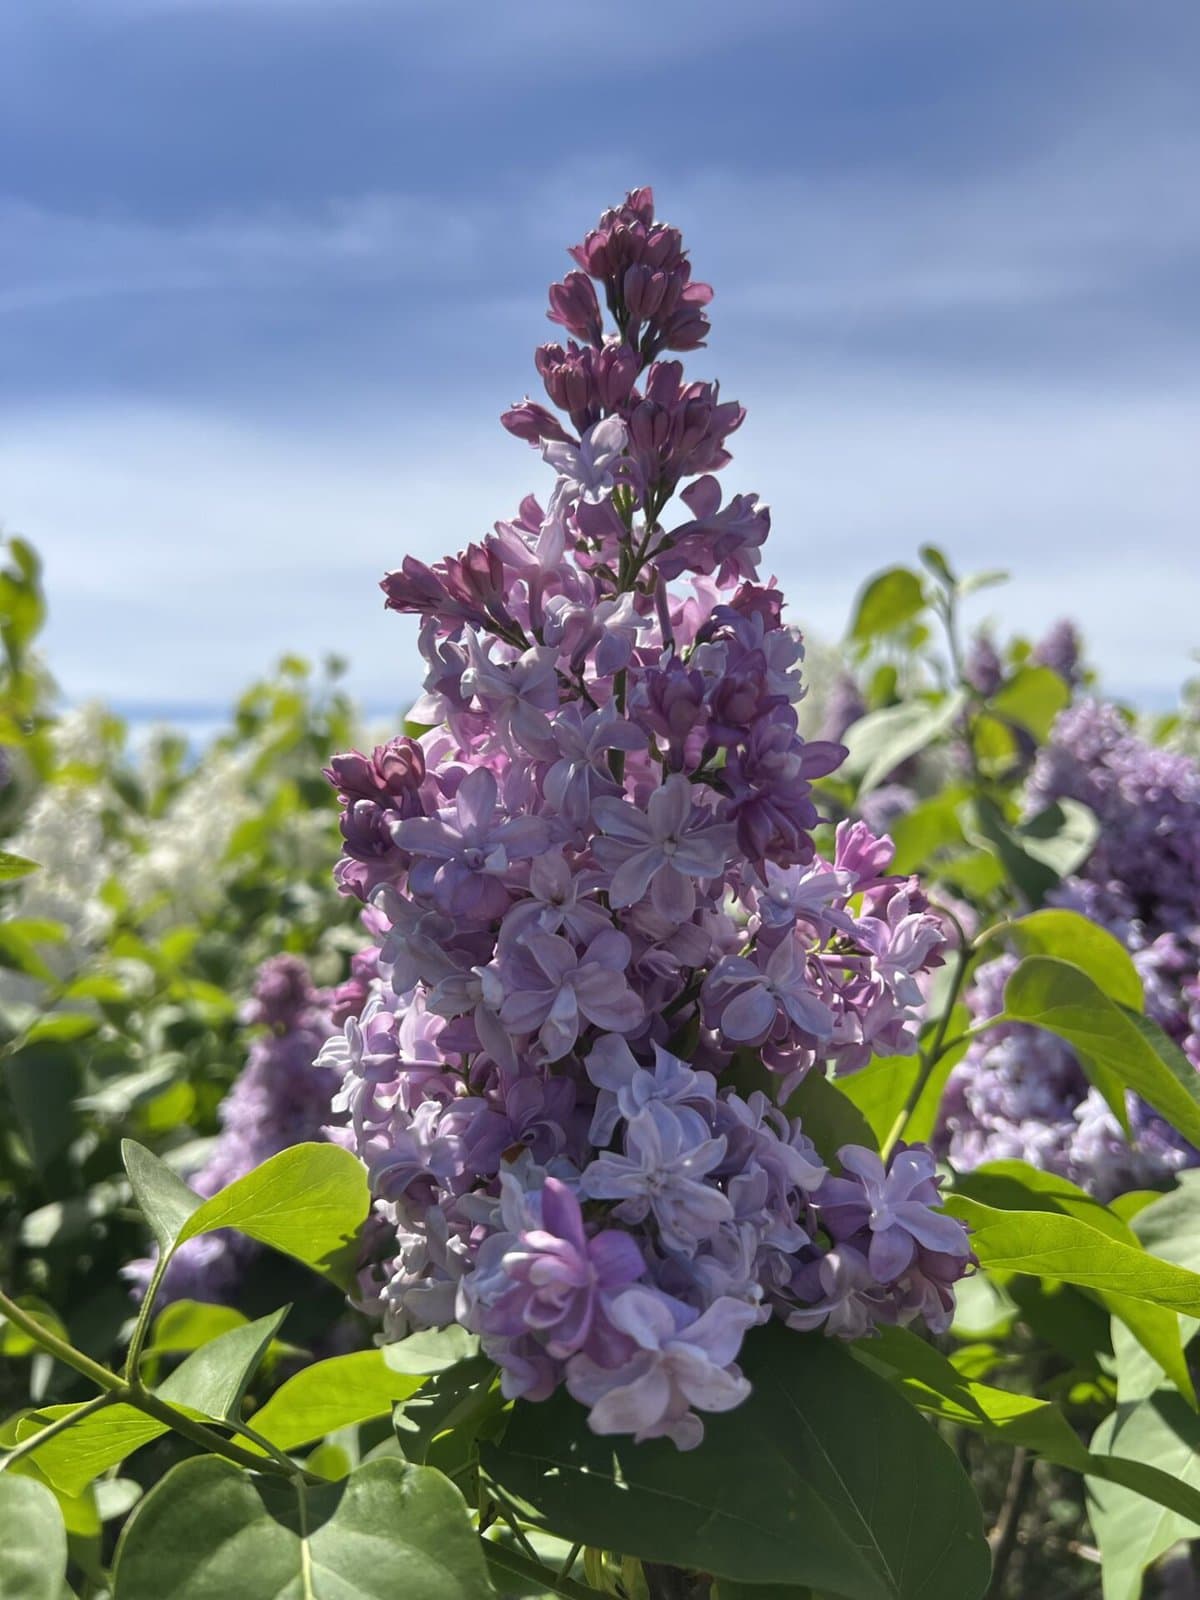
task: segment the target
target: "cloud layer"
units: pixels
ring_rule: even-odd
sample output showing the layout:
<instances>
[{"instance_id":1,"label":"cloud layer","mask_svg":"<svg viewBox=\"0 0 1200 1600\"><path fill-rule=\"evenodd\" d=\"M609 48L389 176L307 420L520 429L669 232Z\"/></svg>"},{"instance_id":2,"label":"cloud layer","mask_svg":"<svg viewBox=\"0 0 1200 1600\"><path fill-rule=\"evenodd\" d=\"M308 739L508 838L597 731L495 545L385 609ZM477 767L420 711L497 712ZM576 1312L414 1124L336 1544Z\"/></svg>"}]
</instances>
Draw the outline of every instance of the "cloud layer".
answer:
<instances>
[{"instance_id":1,"label":"cloud layer","mask_svg":"<svg viewBox=\"0 0 1200 1600\"><path fill-rule=\"evenodd\" d=\"M1200 37L1200 16L1182 3L1145 15L1099 0L1086 16L1031 3L962 9L922 0L898 19L868 4L665 5L588 8L479 8L465 30L447 7L291 0L99 0L87 10L12 11L1 18L0 144L28 155L0 184L0 340L0 517L45 549L52 593L51 658L69 694L202 703L222 699L282 649L342 651L371 699L403 698L415 680L411 632L378 609L377 574L411 550L430 559L475 537L539 482L543 468L495 426L496 412L534 382L528 352L542 333L542 285L565 265L560 248L628 184L652 179L718 293L712 349L694 360L751 407L730 478L772 502L776 523L772 559L801 621L835 637L862 577L932 537L965 565L1007 566L1015 581L986 604L1005 621L1031 630L1066 611L1083 621L1108 681L1151 699L1169 694L1199 637L1200 573L1188 554L1198 493L1200 200L1190 179L1200 145L1186 62Z\"/></svg>"}]
</instances>

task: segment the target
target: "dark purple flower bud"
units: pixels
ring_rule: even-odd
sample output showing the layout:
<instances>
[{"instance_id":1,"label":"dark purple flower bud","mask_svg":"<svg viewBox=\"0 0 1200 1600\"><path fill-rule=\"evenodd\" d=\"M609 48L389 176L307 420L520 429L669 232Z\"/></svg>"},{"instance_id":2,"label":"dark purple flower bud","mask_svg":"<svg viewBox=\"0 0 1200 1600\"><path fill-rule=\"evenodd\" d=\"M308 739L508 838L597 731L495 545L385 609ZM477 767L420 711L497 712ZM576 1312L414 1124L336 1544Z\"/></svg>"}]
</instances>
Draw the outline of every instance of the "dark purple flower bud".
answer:
<instances>
[{"instance_id":1,"label":"dark purple flower bud","mask_svg":"<svg viewBox=\"0 0 1200 1600\"><path fill-rule=\"evenodd\" d=\"M423 749L404 735L376 748L370 757L354 752L334 756L325 775L338 790L344 808L340 821L346 855L338 884L343 890L364 899L400 866L402 859L392 839L392 824L400 819L421 816L424 811L419 791L426 774ZM363 872L354 863L366 868Z\"/></svg>"},{"instance_id":2,"label":"dark purple flower bud","mask_svg":"<svg viewBox=\"0 0 1200 1600\"><path fill-rule=\"evenodd\" d=\"M695 282L686 285L681 292L678 305L653 332L648 346L643 342L643 355L652 356L665 349L683 352L703 347L711 324L701 308L711 302L713 290L707 283Z\"/></svg>"},{"instance_id":3,"label":"dark purple flower bud","mask_svg":"<svg viewBox=\"0 0 1200 1600\"><path fill-rule=\"evenodd\" d=\"M579 441L564 429L558 419L544 407L528 398L501 414L500 421L507 431L536 447L544 441L556 441L576 445Z\"/></svg>"},{"instance_id":4,"label":"dark purple flower bud","mask_svg":"<svg viewBox=\"0 0 1200 1600\"><path fill-rule=\"evenodd\" d=\"M661 313L669 312L678 301L682 286L676 278L666 272L656 271L645 265L639 264L629 267L624 273L622 286L625 306L632 322L639 323L649 321Z\"/></svg>"},{"instance_id":5,"label":"dark purple flower bud","mask_svg":"<svg viewBox=\"0 0 1200 1600\"><path fill-rule=\"evenodd\" d=\"M748 620L759 619L765 633L782 628L782 613L785 602L782 593L772 586L761 586L748 582L739 586L729 603L729 608Z\"/></svg>"},{"instance_id":6,"label":"dark purple flower bud","mask_svg":"<svg viewBox=\"0 0 1200 1600\"><path fill-rule=\"evenodd\" d=\"M787 697L770 691L767 681L767 662L762 652L756 650L743 655L711 688L708 695L709 737L720 747L736 746L745 736L748 728L776 707L787 705Z\"/></svg>"},{"instance_id":7,"label":"dark purple flower bud","mask_svg":"<svg viewBox=\"0 0 1200 1600\"><path fill-rule=\"evenodd\" d=\"M565 347L555 344L544 345L535 352L535 364L555 405L569 413L574 425L582 432L600 420L603 414L617 411L628 401L639 370L637 356L625 345L609 345L599 350L581 348L572 341Z\"/></svg>"},{"instance_id":8,"label":"dark purple flower bud","mask_svg":"<svg viewBox=\"0 0 1200 1600\"><path fill-rule=\"evenodd\" d=\"M381 581L387 609L434 618L448 631L460 620L489 631L511 632L517 628L506 602L507 580L498 552L485 546L473 544L457 557L448 557L431 568L409 555L399 570L388 573Z\"/></svg>"},{"instance_id":9,"label":"dark purple flower bud","mask_svg":"<svg viewBox=\"0 0 1200 1600\"><path fill-rule=\"evenodd\" d=\"M550 307L548 319L565 327L569 333L599 348L603 341L601 313L594 287L588 277L582 272L573 271L567 274L562 282L551 285L549 291Z\"/></svg>"},{"instance_id":10,"label":"dark purple flower bud","mask_svg":"<svg viewBox=\"0 0 1200 1600\"><path fill-rule=\"evenodd\" d=\"M338 791L343 803L348 804L358 799L374 801L402 815L419 815L422 810L417 795L425 776L424 753L418 743L402 735L375 749L370 757L354 752L335 755L324 774Z\"/></svg>"},{"instance_id":11,"label":"dark purple flower bud","mask_svg":"<svg viewBox=\"0 0 1200 1600\"><path fill-rule=\"evenodd\" d=\"M644 397L634 399L626 417L631 447L647 483L660 483L672 488L681 477L717 471L731 460L723 441L742 424L746 412L735 402L719 402L719 384L698 382L684 386L680 362L657 362L647 371Z\"/></svg>"},{"instance_id":12,"label":"dark purple flower bud","mask_svg":"<svg viewBox=\"0 0 1200 1600\"><path fill-rule=\"evenodd\" d=\"M666 742L666 760L669 767L676 771L692 769L699 765L706 734L705 679L701 672L689 669L677 658L672 658L665 668L647 670L640 684L635 708L640 721Z\"/></svg>"},{"instance_id":13,"label":"dark purple flower bud","mask_svg":"<svg viewBox=\"0 0 1200 1600\"><path fill-rule=\"evenodd\" d=\"M819 735L823 740L840 742L847 730L866 714L867 708L855 679L848 673L839 674L825 700L825 712Z\"/></svg>"},{"instance_id":14,"label":"dark purple flower bud","mask_svg":"<svg viewBox=\"0 0 1200 1600\"><path fill-rule=\"evenodd\" d=\"M340 1028L350 1018L360 1015L370 995L372 982L378 976L379 952L377 945L373 944L365 949L355 953L351 959L351 970L349 978L330 992L330 1017L334 1026Z\"/></svg>"},{"instance_id":15,"label":"dark purple flower bud","mask_svg":"<svg viewBox=\"0 0 1200 1600\"><path fill-rule=\"evenodd\" d=\"M752 727L744 746L731 750L722 776L732 798L727 813L736 822L739 845L754 862L771 860L781 867L808 863L815 852L810 834L820 820L811 798L811 779L828 775L846 758L845 747L822 741L805 742L798 734L794 708L781 705Z\"/></svg>"}]
</instances>

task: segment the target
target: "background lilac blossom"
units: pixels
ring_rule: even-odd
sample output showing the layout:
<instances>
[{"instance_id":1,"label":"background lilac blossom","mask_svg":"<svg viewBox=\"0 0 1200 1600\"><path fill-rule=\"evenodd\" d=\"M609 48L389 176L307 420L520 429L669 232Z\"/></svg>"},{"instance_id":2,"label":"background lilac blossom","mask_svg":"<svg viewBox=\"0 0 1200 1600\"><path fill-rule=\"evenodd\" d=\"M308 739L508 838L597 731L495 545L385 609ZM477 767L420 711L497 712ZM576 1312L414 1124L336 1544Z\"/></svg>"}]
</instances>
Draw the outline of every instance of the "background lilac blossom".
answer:
<instances>
[{"instance_id":1,"label":"background lilac blossom","mask_svg":"<svg viewBox=\"0 0 1200 1600\"><path fill-rule=\"evenodd\" d=\"M1061 715L1026 784L1025 805L1030 815L1062 797L1080 801L1094 810L1100 825L1097 842L1082 870L1055 891L1050 900L1084 914L1109 930L1129 950L1144 982L1147 1012L1200 1071L1200 768L1189 756L1147 744L1115 706L1085 699ZM996 1158L1019 1158L1068 1177L1105 1198L1132 1188L1160 1186L1177 1170L1200 1163L1199 1153L1142 1101L1128 1097L1133 1139L1127 1141L1101 1095L1091 1087L1071 1049L1050 1035L1022 1024L1001 1024L974 1043L950 1079L943 1107L942 1145L954 1165L965 1169ZM976 1019L998 1014L1013 958L1003 957L980 966L966 998ZM1061 660L1066 634L1045 646Z\"/></svg>"},{"instance_id":2,"label":"background lilac blossom","mask_svg":"<svg viewBox=\"0 0 1200 1600\"><path fill-rule=\"evenodd\" d=\"M916 883L888 875L892 847L858 822L840 825L832 861L815 855L813 781L835 770L845 750L798 733L802 640L782 622L783 596L757 573L770 516L755 494L725 497L716 478L745 412L712 382L688 380L674 354L704 345L711 288L695 280L678 231L656 220L650 190L635 190L571 251L576 268L550 290L550 316L565 334L534 358L550 404L526 397L502 419L555 473L545 503L531 495L482 542L431 567L409 557L382 581L388 608L418 616L427 679L411 718L428 731L333 761L346 845L337 880L377 918L378 973L319 1061L341 1073L339 1136L368 1166L380 1246L360 1285L387 1338L458 1319L501 1366L505 1394L541 1400L562 1383L587 1407L593 1429L698 1444L702 1412L728 1409L748 1392L735 1360L746 1329L771 1316L848 1337L918 1317L944 1329L969 1258L964 1228L942 1214L930 1153L900 1149L887 1166L866 1150L817 1151L799 1124L762 1091L740 1092L741 1065L761 1055L783 1097L808 1072L914 1050L921 977L941 962L942 935ZM677 490L684 520L663 519Z\"/></svg>"},{"instance_id":3,"label":"background lilac blossom","mask_svg":"<svg viewBox=\"0 0 1200 1600\"><path fill-rule=\"evenodd\" d=\"M337 1079L329 1067L316 1064L320 1050L333 1031L337 999L314 989L306 964L296 956L282 955L268 959L259 970L253 995L243 1011L243 1021L261 1029L250 1048L246 1065L219 1108L221 1129L202 1168L188 1178L191 1188L207 1198L287 1147L324 1138ZM184 1299L235 1304L248 1268L263 1248L241 1233L220 1231L185 1242L171 1258L157 1297L157 1304ZM125 1273L141 1295L154 1271L155 1257L131 1263Z\"/></svg>"}]
</instances>

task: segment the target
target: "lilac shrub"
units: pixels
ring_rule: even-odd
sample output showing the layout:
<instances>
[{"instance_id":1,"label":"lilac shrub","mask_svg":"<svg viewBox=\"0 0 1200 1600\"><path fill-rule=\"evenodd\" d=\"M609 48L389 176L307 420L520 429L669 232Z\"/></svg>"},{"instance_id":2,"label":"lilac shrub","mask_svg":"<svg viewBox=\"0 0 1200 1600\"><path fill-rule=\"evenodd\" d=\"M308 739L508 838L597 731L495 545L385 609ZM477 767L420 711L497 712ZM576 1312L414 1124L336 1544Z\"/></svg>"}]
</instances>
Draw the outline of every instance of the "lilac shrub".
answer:
<instances>
[{"instance_id":1,"label":"lilac shrub","mask_svg":"<svg viewBox=\"0 0 1200 1600\"><path fill-rule=\"evenodd\" d=\"M219 1108L221 1128L204 1166L187 1180L196 1192L208 1198L281 1151L299 1143L323 1139L338 1078L329 1067L316 1064L321 1049L334 1030L336 1010L331 997L314 989L306 964L296 956L280 955L263 963L241 1020L261 1029L250 1048L246 1065ZM188 1298L207 1302L234 1303L249 1265L262 1248L245 1235L221 1230L184 1243L170 1260L156 1303ZM141 1295L156 1264L152 1258L131 1263L125 1273Z\"/></svg>"},{"instance_id":2,"label":"lilac shrub","mask_svg":"<svg viewBox=\"0 0 1200 1600\"><path fill-rule=\"evenodd\" d=\"M1025 787L1029 815L1064 797L1080 801L1095 811L1101 829L1085 867L1051 896L1052 902L1080 912L1107 929L1129 950L1143 980L1147 1012L1200 1071L1200 767L1188 756L1148 745L1112 705L1085 700L1062 714ZM1200 1163L1200 1154L1142 1101L1130 1095L1132 1142L1125 1138L1104 1099L1090 1085L1070 1048L1052 1036L1023 1024L1000 1024L975 1043L949 1082L943 1120L944 1147L954 1165L966 1169L990 1159L1019 1158L1068 1177L1106 1198L1132 1188L1162 1185L1174 1171ZM1013 959L1003 956L979 968L967 1000L977 1020L998 1014Z\"/></svg>"},{"instance_id":3,"label":"lilac shrub","mask_svg":"<svg viewBox=\"0 0 1200 1600\"><path fill-rule=\"evenodd\" d=\"M427 677L412 719L428 730L331 764L343 808L340 887L368 903L378 942L377 973L360 972L361 1007L319 1057L340 1075L341 1140L367 1164L382 1249L362 1275L361 1296L389 1339L456 1320L479 1335L511 1395L539 1401L563 1384L586 1407L593 1430L698 1444L702 1413L736 1406L749 1389L735 1362L746 1329L771 1317L846 1337L919 1317L942 1330L970 1257L964 1227L943 1214L930 1153L901 1147L887 1165L866 1149L819 1152L782 1103L807 1074L915 1049L921 977L941 962L942 935L916 882L890 875L891 845L857 822L839 826L832 860L816 855L814 782L839 766L843 747L798 733L802 639L782 622L783 594L757 575L771 516L755 494L724 495L717 478L744 411L669 357L704 345L711 288L694 280L678 231L655 219L651 191L635 190L571 252L577 267L550 290L550 315L567 337L539 348L534 361L555 411L528 397L501 419L552 468L552 486L474 546L431 567L410 556L382 582L388 608L416 617ZM746 1070L764 1065L775 1095L746 1086Z\"/></svg>"}]
</instances>

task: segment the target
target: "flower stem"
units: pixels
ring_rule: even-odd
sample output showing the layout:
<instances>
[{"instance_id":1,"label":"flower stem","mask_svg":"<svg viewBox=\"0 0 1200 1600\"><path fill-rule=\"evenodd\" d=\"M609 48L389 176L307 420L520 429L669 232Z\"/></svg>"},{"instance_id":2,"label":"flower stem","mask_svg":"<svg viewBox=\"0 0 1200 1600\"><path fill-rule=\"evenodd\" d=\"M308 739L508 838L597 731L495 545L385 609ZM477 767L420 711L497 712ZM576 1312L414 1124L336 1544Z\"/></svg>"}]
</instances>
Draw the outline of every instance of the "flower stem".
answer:
<instances>
[{"instance_id":1,"label":"flower stem","mask_svg":"<svg viewBox=\"0 0 1200 1600\"><path fill-rule=\"evenodd\" d=\"M509 1546L490 1539L483 1539L485 1557L489 1565L516 1578L538 1584L545 1592L563 1597L563 1600L599 1600L602 1592L563 1575Z\"/></svg>"},{"instance_id":2,"label":"flower stem","mask_svg":"<svg viewBox=\"0 0 1200 1600\"><path fill-rule=\"evenodd\" d=\"M25 1456L31 1454L54 1437L90 1416L117 1402L118 1397L113 1391L104 1391L88 1402L49 1423L43 1428L18 1443L0 1459L0 1470L8 1470Z\"/></svg>"},{"instance_id":3,"label":"flower stem","mask_svg":"<svg viewBox=\"0 0 1200 1600\"><path fill-rule=\"evenodd\" d=\"M961 922L949 908L939 905L933 908L954 924L958 937L954 968L948 993L929 1050L921 1052L919 1069L913 1084L881 1148L881 1154L885 1161L902 1137L936 1066L956 1039L947 1044L946 1037L951 1019L965 980L972 953Z\"/></svg>"},{"instance_id":4,"label":"flower stem","mask_svg":"<svg viewBox=\"0 0 1200 1600\"><path fill-rule=\"evenodd\" d=\"M0 1290L0 1313L32 1338L44 1350L102 1389L102 1395L52 1424L19 1447L21 1454L28 1454L68 1426L101 1409L101 1404L126 1403L154 1418L209 1453L220 1455L246 1468L293 1479L303 1471L289 1463L253 1454L143 1387L138 1381L127 1381L96 1362L47 1329ZM14 1458L11 1452L2 1464L8 1466Z\"/></svg>"}]
</instances>

